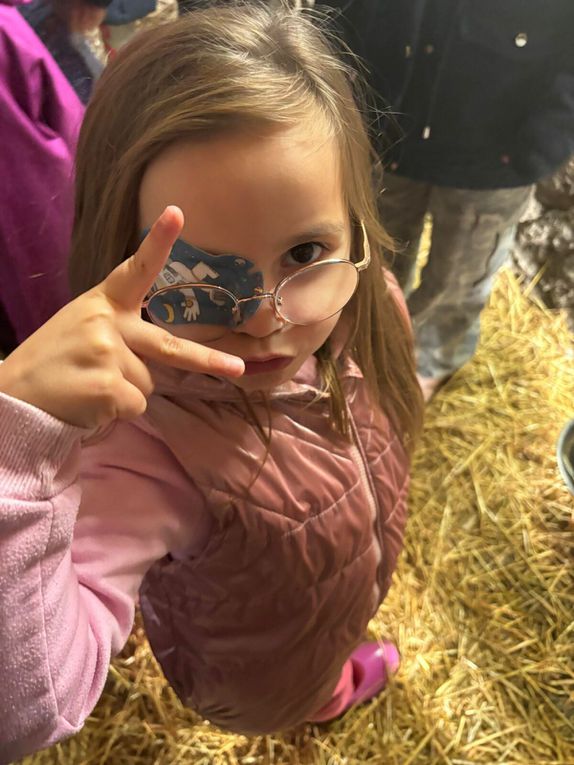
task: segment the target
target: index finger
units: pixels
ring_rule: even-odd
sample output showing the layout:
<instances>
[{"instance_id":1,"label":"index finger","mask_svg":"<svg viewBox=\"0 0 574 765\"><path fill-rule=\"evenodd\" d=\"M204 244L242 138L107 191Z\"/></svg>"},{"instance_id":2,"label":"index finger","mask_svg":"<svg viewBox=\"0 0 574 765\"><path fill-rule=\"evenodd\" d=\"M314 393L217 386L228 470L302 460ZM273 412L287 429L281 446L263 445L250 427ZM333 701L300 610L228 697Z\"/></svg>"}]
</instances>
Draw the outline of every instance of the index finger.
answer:
<instances>
[{"instance_id":1,"label":"index finger","mask_svg":"<svg viewBox=\"0 0 574 765\"><path fill-rule=\"evenodd\" d=\"M183 213L179 207L170 204L155 222L135 253L116 267L102 283L101 287L107 297L125 308L138 310L161 271L169 255L172 247L182 230L184 221Z\"/></svg>"}]
</instances>

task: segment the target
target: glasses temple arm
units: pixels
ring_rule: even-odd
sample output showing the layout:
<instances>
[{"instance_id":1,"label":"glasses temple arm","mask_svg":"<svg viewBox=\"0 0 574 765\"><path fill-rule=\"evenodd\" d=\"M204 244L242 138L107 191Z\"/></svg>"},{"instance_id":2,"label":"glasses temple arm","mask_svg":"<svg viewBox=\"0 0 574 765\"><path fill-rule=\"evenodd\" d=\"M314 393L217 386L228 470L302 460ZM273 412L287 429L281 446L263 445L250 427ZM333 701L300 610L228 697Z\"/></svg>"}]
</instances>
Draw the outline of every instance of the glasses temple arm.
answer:
<instances>
[{"instance_id":1,"label":"glasses temple arm","mask_svg":"<svg viewBox=\"0 0 574 765\"><path fill-rule=\"evenodd\" d=\"M363 256L362 260L358 263L354 264L358 271L361 271L365 269L369 266L371 259L370 243L369 242L368 237L364 223L361 219L360 226L362 234Z\"/></svg>"}]
</instances>

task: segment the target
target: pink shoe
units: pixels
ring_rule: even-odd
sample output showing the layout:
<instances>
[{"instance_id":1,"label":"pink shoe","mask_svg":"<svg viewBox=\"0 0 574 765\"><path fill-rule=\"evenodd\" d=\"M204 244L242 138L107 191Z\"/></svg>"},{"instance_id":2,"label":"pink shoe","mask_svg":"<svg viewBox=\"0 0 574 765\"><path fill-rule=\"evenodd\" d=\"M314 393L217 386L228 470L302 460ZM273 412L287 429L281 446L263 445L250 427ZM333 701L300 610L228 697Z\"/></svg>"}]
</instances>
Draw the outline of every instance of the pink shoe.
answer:
<instances>
[{"instance_id":1,"label":"pink shoe","mask_svg":"<svg viewBox=\"0 0 574 765\"><path fill-rule=\"evenodd\" d=\"M387 683L388 677L396 672L400 663L400 656L396 647L391 642L366 642L357 647L350 657L353 667L353 677L355 688L346 708L365 702L383 690Z\"/></svg>"},{"instance_id":2,"label":"pink shoe","mask_svg":"<svg viewBox=\"0 0 574 765\"><path fill-rule=\"evenodd\" d=\"M399 652L391 642L366 642L356 648L344 665L339 682L330 701L307 721L321 724L336 719L353 706L366 701L379 693L386 685L389 675L396 672L400 661Z\"/></svg>"}]
</instances>

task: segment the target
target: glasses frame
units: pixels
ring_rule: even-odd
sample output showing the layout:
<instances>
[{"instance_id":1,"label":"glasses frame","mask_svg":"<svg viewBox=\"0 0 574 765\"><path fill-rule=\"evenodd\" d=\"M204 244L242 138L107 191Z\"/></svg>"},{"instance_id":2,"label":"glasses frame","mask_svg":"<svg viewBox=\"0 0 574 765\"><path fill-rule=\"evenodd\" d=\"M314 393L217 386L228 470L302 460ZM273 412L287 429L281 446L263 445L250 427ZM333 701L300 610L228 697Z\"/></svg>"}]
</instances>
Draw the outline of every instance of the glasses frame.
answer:
<instances>
[{"instance_id":1,"label":"glasses frame","mask_svg":"<svg viewBox=\"0 0 574 765\"><path fill-rule=\"evenodd\" d=\"M146 310L151 320L155 325L153 318L147 309L151 300L163 294L177 290L199 288L206 290L215 289L222 291L230 298L234 305L232 313L238 327L241 323L240 318L241 313L240 309L241 303L267 299L271 299L276 318L286 323L298 326L308 326L317 322L326 320L343 309L352 298L359 284L359 273L369 267L371 260L371 254L369 242L363 220L359 224L362 234L362 244L363 256L360 262L356 263L348 259L340 258L333 258L316 262L308 265L282 279L271 292L265 292L245 298L239 298L230 291L218 285L212 285L199 282L184 282L160 288L142 302L141 307ZM287 283L301 274L326 265L339 263L348 263L354 267L357 273L357 282L353 292L345 304L339 309L328 316L305 324L300 324L292 321L283 316L280 309L281 303L281 296L277 294Z\"/></svg>"}]
</instances>

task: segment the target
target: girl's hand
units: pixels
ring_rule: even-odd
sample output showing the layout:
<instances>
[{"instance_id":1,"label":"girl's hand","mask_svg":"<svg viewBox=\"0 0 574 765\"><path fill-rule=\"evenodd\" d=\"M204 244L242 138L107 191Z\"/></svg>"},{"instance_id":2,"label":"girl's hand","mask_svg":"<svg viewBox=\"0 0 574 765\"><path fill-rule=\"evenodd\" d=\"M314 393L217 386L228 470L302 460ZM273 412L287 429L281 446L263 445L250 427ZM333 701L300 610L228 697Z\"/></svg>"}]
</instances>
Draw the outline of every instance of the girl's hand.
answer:
<instances>
[{"instance_id":1,"label":"girl's hand","mask_svg":"<svg viewBox=\"0 0 574 765\"><path fill-rule=\"evenodd\" d=\"M134 255L122 263L101 283L65 306L0 364L0 391L25 401L68 423L82 427L102 426L115 419L135 418L144 412L153 387L151 375L142 358L187 370L236 377L243 373L244 365L241 359L174 336L162 329L141 319L141 305L162 268L183 226L183 215L179 208L171 206L162 213Z\"/></svg>"}]
</instances>

